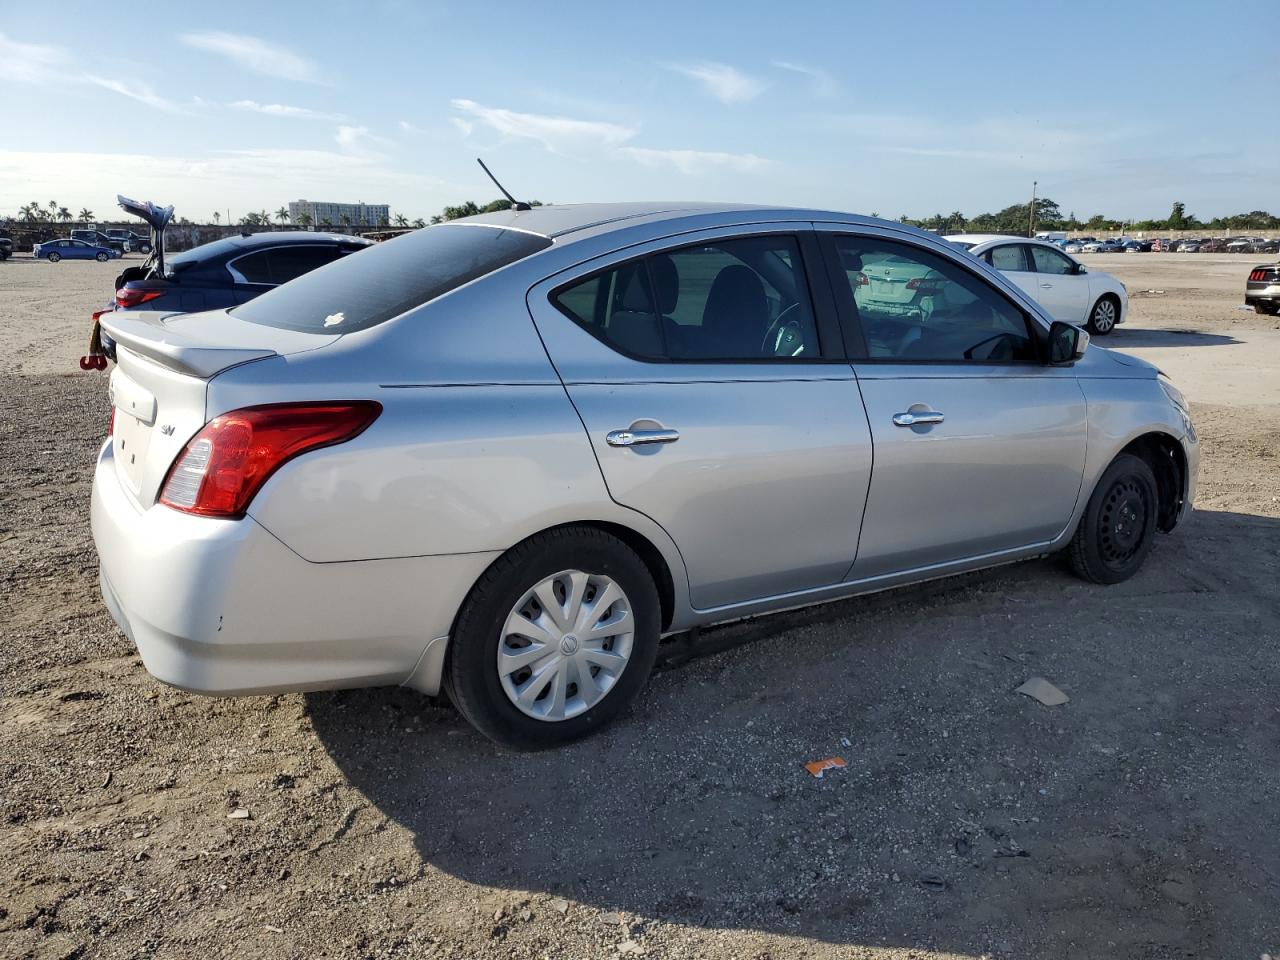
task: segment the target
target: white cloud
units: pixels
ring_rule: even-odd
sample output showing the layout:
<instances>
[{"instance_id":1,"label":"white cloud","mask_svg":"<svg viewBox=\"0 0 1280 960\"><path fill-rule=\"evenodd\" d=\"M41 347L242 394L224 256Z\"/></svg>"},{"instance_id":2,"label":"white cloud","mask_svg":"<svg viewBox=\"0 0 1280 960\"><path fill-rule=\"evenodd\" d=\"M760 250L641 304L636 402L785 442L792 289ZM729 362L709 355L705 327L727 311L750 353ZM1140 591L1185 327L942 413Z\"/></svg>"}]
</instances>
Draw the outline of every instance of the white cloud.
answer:
<instances>
[{"instance_id":1,"label":"white cloud","mask_svg":"<svg viewBox=\"0 0 1280 960\"><path fill-rule=\"evenodd\" d=\"M59 47L35 44L27 44L12 40L0 32L0 74L4 79L26 83L38 83L48 78L69 59L67 51Z\"/></svg>"},{"instance_id":2,"label":"white cloud","mask_svg":"<svg viewBox=\"0 0 1280 960\"><path fill-rule=\"evenodd\" d=\"M139 83L131 85L122 81L89 74L84 74L83 78L86 82L114 92L144 104L153 108L172 113L179 113L183 112L175 103L155 93L150 86L144 83Z\"/></svg>"},{"instance_id":3,"label":"white cloud","mask_svg":"<svg viewBox=\"0 0 1280 960\"><path fill-rule=\"evenodd\" d=\"M565 117L534 114L484 106L468 99L455 99L451 101L453 108L468 116L451 118L464 135L469 135L476 123L484 125L509 138L531 140L539 143L553 153L571 153L587 148L615 147L634 137L637 129L610 122L579 120Z\"/></svg>"},{"instance_id":4,"label":"white cloud","mask_svg":"<svg viewBox=\"0 0 1280 960\"><path fill-rule=\"evenodd\" d=\"M403 133L418 134L423 134L427 132L406 120L402 119L398 123L398 127Z\"/></svg>"},{"instance_id":5,"label":"white cloud","mask_svg":"<svg viewBox=\"0 0 1280 960\"><path fill-rule=\"evenodd\" d=\"M774 60L771 65L778 69L802 75L812 80L814 94L825 99L834 96L839 92L839 86L831 75L822 69L784 60Z\"/></svg>"},{"instance_id":6,"label":"white cloud","mask_svg":"<svg viewBox=\"0 0 1280 960\"><path fill-rule=\"evenodd\" d=\"M217 54L226 58L243 68L261 74L297 81L317 83L323 82L319 67L314 63L284 47L273 44L256 37L222 32L182 34L178 39L185 45Z\"/></svg>"},{"instance_id":7,"label":"white cloud","mask_svg":"<svg viewBox=\"0 0 1280 960\"><path fill-rule=\"evenodd\" d=\"M737 172L756 172L770 165L771 160L752 154L737 154L724 152L681 149L655 149L636 147L622 147L622 152L640 164L650 167L672 166L683 174L702 174L718 170L731 170Z\"/></svg>"},{"instance_id":8,"label":"white cloud","mask_svg":"<svg viewBox=\"0 0 1280 960\"><path fill-rule=\"evenodd\" d=\"M307 108L281 104L269 104L261 103L251 100L239 100L227 104L228 108L244 111L255 112L271 116L288 118L337 121L342 119L342 115L322 112Z\"/></svg>"},{"instance_id":9,"label":"white cloud","mask_svg":"<svg viewBox=\"0 0 1280 960\"><path fill-rule=\"evenodd\" d=\"M392 141L384 137L371 133L367 127L363 126L341 125L336 129L335 140L342 149L350 153L371 153L373 148L393 145Z\"/></svg>"},{"instance_id":10,"label":"white cloud","mask_svg":"<svg viewBox=\"0 0 1280 960\"><path fill-rule=\"evenodd\" d=\"M765 89L765 83L729 65L715 62L703 62L692 64L665 64L665 68L700 82L711 95L725 103L747 102L755 98Z\"/></svg>"}]
</instances>

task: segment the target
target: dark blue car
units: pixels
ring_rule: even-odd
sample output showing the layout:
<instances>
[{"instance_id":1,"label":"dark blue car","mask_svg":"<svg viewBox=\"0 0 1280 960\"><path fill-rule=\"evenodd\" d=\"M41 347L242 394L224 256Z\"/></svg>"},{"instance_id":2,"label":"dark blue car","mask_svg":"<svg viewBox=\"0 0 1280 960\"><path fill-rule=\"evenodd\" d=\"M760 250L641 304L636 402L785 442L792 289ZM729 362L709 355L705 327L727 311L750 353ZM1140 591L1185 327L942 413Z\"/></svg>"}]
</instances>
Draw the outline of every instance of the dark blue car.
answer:
<instances>
[{"instance_id":1,"label":"dark blue car","mask_svg":"<svg viewBox=\"0 0 1280 960\"><path fill-rule=\"evenodd\" d=\"M208 243L160 261L154 257L142 265L125 270L116 281L115 309L133 309L186 312L226 308L241 304L285 282L372 245L372 241L363 238L315 232L290 231L232 237Z\"/></svg>"}]
</instances>

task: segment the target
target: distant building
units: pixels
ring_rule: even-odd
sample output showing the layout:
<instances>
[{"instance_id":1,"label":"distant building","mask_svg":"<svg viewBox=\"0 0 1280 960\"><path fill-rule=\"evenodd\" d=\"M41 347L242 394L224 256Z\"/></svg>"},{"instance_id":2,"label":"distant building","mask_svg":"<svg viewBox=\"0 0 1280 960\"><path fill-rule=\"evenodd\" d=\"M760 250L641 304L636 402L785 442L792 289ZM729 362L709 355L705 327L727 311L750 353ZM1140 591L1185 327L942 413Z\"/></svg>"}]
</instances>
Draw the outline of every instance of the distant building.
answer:
<instances>
[{"instance_id":1,"label":"distant building","mask_svg":"<svg viewBox=\"0 0 1280 960\"><path fill-rule=\"evenodd\" d=\"M388 204L340 203L299 200L287 203L291 222L297 224L302 214L310 217L311 227L320 226L327 222L335 226L342 225L346 216L346 222L353 226L380 226L390 222L390 209Z\"/></svg>"}]
</instances>

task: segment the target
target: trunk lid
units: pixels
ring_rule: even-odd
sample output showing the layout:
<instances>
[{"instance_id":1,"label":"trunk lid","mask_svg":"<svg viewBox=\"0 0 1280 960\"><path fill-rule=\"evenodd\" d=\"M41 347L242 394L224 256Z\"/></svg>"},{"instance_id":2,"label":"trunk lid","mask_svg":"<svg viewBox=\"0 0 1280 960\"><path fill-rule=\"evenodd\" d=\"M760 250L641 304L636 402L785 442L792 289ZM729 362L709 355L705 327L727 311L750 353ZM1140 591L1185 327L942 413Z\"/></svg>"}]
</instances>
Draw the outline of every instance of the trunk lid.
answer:
<instances>
[{"instance_id":1,"label":"trunk lid","mask_svg":"<svg viewBox=\"0 0 1280 960\"><path fill-rule=\"evenodd\" d=\"M142 311L119 311L102 316L102 328L116 343L117 366L110 379L110 395L115 412L112 439L117 474L122 485L142 509L154 504L173 461L185 445L208 421L207 390L209 380L230 367L319 348L335 341L338 337L302 333L243 322L220 310L197 314L171 314Z\"/></svg>"}]
</instances>

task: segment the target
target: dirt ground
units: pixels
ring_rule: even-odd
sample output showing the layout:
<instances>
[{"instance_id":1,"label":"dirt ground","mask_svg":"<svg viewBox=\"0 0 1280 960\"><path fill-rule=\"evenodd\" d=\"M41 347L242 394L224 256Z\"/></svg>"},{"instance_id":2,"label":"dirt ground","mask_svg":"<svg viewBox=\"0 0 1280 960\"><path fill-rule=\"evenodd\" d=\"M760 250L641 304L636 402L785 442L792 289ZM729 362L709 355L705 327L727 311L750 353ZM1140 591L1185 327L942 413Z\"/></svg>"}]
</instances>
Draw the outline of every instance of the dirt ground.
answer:
<instances>
[{"instance_id":1,"label":"dirt ground","mask_svg":"<svg viewBox=\"0 0 1280 960\"><path fill-rule=\"evenodd\" d=\"M1240 311L1249 258L1150 254L1084 258L1126 280L1133 298L1131 321L1102 343L1156 360L1188 393L1205 446L1197 513L1158 545L1140 576L1115 588L1088 586L1044 560L673 640L639 706L603 735L564 750L530 755L501 751L471 732L447 704L395 689L229 700L198 698L154 682L101 606L87 518L90 465L106 428L105 376L76 371L91 311L108 297L118 264L0 262L0 503L0 958L231 957L723 958L1176 957L1250 958L1280 952L1280 320ZM1046 676L1072 699L1051 709L1012 691L1030 676ZM840 755L849 766L814 780L803 762Z\"/></svg>"}]
</instances>

